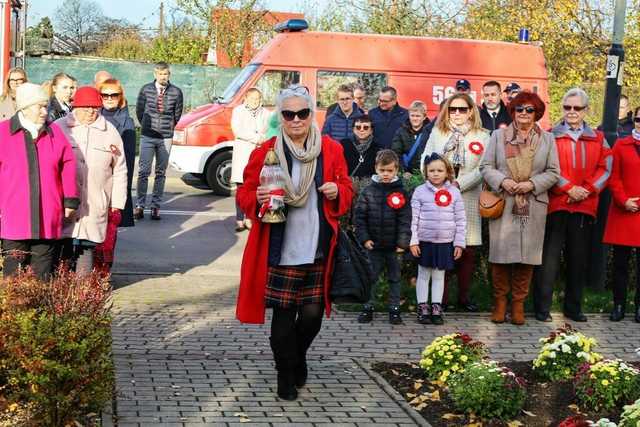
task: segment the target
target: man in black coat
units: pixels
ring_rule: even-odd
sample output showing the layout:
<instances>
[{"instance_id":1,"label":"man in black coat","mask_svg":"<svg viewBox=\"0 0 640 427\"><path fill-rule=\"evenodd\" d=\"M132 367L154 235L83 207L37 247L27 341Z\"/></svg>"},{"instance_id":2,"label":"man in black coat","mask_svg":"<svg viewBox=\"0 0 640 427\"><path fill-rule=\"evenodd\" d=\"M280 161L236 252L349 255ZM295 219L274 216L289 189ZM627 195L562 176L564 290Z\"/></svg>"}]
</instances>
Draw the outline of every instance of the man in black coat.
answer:
<instances>
[{"instance_id":1,"label":"man in black coat","mask_svg":"<svg viewBox=\"0 0 640 427\"><path fill-rule=\"evenodd\" d=\"M396 132L408 119L408 111L404 108L398 105L397 100L397 92L395 88L388 86L381 88L378 99L378 107L371 109L368 114L372 121L374 130L374 139L381 149L386 149L391 148L393 138Z\"/></svg>"},{"instance_id":2,"label":"man in black coat","mask_svg":"<svg viewBox=\"0 0 640 427\"><path fill-rule=\"evenodd\" d=\"M163 195L165 182L165 174L168 163L174 129L183 112L183 95L180 89L169 82L170 72L169 64L160 61L154 68L154 81L143 86L139 93L136 106L136 114L141 127L139 167L137 183L137 201L133 216L137 219L143 219L145 206L148 181L154 157L156 161L154 185L151 203L151 219L160 220L159 207Z\"/></svg>"},{"instance_id":3,"label":"man in black coat","mask_svg":"<svg viewBox=\"0 0 640 427\"><path fill-rule=\"evenodd\" d=\"M508 126L513 121L508 113L505 105L501 99L501 87L499 83L495 81L487 81L482 88L483 103L480 109L480 115L483 127L492 133L496 129Z\"/></svg>"}]
</instances>

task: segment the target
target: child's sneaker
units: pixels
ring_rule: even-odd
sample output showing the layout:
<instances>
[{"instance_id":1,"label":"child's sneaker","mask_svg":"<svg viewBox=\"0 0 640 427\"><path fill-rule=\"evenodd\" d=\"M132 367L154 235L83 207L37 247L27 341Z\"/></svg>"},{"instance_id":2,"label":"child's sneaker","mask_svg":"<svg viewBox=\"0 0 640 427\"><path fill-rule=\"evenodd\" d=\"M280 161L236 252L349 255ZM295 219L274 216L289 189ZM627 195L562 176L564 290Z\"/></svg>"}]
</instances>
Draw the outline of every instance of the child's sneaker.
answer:
<instances>
[{"instance_id":1,"label":"child's sneaker","mask_svg":"<svg viewBox=\"0 0 640 427\"><path fill-rule=\"evenodd\" d=\"M358 323L369 323L372 321L373 317L373 307L366 304L363 308L362 312L359 314L358 319Z\"/></svg>"},{"instance_id":2,"label":"child's sneaker","mask_svg":"<svg viewBox=\"0 0 640 427\"><path fill-rule=\"evenodd\" d=\"M393 325L398 325L402 323L402 319L400 315L400 308L397 306L393 306L389 308L389 323Z\"/></svg>"},{"instance_id":3,"label":"child's sneaker","mask_svg":"<svg viewBox=\"0 0 640 427\"><path fill-rule=\"evenodd\" d=\"M431 305L431 322L436 325L441 325L444 323L443 318L442 308L441 304L435 303Z\"/></svg>"},{"instance_id":4,"label":"child's sneaker","mask_svg":"<svg viewBox=\"0 0 640 427\"><path fill-rule=\"evenodd\" d=\"M418 323L423 324L427 324L431 323L430 315L431 313L430 307L428 303L420 303L419 305L418 303L417 314L417 319Z\"/></svg>"}]
</instances>

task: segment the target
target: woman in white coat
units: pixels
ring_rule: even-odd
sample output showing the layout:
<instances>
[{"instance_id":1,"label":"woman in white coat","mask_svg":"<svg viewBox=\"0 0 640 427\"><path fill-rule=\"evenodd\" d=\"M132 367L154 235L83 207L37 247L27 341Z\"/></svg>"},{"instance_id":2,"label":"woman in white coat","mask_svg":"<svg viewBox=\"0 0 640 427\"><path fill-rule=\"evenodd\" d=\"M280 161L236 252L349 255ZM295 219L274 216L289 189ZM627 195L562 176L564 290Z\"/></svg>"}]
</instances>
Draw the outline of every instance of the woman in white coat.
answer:
<instances>
[{"instance_id":1,"label":"woman in white coat","mask_svg":"<svg viewBox=\"0 0 640 427\"><path fill-rule=\"evenodd\" d=\"M422 155L421 165L425 158L435 152L447 158L454 167L455 177L455 184L461 191L464 201L467 222L466 247L461 258L456 263L455 273L458 279L458 305L467 311L477 311L477 306L470 300L470 291L473 273L475 266L475 247L482 245L481 220L478 205L478 201L481 190L482 177L479 168L481 158L489 139L489 132L483 129L478 109L470 96L466 94L455 94L445 101ZM443 305L447 300L447 289L445 285L445 294L443 298Z\"/></svg>"},{"instance_id":2,"label":"woman in white coat","mask_svg":"<svg viewBox=\"0 0 640 427\"><path fill-rule=\"evenodd\" d=\"M242 105L235 107L232 112L231 125L235 140L233 144L232 167L231 181L238 187L243 184L243 172L249 160L251 153L265 138L269 116L269 111L262 107L262 95L258 88L251 88L247 91ZM238 232L251 228L251 222L245 216L236 201L236 231Z\"/></svg>"}]
</instances>

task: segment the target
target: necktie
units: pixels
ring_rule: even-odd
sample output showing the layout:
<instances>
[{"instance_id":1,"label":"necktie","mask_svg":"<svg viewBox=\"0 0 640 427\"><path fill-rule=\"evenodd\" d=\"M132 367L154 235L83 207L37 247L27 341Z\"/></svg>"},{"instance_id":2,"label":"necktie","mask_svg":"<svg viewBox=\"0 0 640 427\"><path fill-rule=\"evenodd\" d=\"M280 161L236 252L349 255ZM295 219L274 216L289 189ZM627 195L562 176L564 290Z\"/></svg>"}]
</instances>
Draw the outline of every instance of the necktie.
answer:
<instances>
[{"instance_id":1,"label":"necktie","mask_svg":"<svg viewBox=\"0 0 640 427\"><path fill-rule=\"evenodd\" d=\"M157 108L158 112L162 113L164 108L163 104L164 100L164 95L165 89L163 86L159 91L157 101Z\"/></svg>"}]
</instances>

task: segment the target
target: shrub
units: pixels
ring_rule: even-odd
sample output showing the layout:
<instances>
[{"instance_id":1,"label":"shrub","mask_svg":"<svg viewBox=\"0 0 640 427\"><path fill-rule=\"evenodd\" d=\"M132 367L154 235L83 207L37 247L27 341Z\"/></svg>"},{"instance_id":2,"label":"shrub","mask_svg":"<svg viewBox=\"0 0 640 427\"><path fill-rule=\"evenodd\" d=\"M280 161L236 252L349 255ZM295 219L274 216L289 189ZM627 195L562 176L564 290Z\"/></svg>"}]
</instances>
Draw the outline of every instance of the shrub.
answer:
<instances>
[{"instance_id":1,"label":"shrub","mask_svg":"<svg viewBox=\"0 0 640 427\"><path fill-rule=\"evenodd\" d=\"M463 372L466 366L481 359L486 356L486 348L481 342L475 341L467 334L459 333L454 333L436 338L423 350L420 365L424 370L427 377L431 380L446 383L452 374Z\"/></svg>"},{"instance_id":2,"label":"shrub","mask_svg":"<svg viewBox=\"0 0 640 427\"><path fill-rule=\"evenodd\" d=\"M523 378L517 377L509 368L501 367L494 361L480 361L467 366L464 372L453 375L450 388L452 398L457 409L461 411L488 418L509 419L519 414L524 404L526 396L525 382Z\"/></svg>"},{"instance_id":3,"label":"shrub","mask_svg":"<svg viewBox=\"0 0 640 427\"><path fill-rule=\"evenodd\" d=\"M0 294L0 377L5 379L5 392L8 401L32 405L34 419L44 426L62 426L90 412L98 412L111 397L113 382L113 364L111 358L111 343L109 305L111 290L105 281L96 276L82 278L66 271L60 271L49 283L41 283L29 273L2 280Z\"/></svg>"},{"instance_id":4,"label":"shrub","mask_svg":"<svg viewBox=\"0 0 640 427\"><path fill-rule=\"evenodd\" d=\"M640 398L633 403L634 404L624 406L619 423L618 427L636 427L640 425Z\"/></svg>"},{"instance_id":5,"label":"shrub","mask_svg":"<svg viewBox=\"0 0 640 427\"><path fill-rule=\"evenodd\" d=\"M602 359L602 356L592 350L597 344L595 339L587 337L573 329L570 325L566 325L554 331L546 338L539 339L543 346L537 357L533 362L533 369L541 378L552 381L566 380L573 378L582 364L587 363L594 363Z\"/></svg>"},{"instance_id":6,"label":"shrub","mask_svg":"<svg viewBox=\"0 0 640 427\"><path fill-rule=\"evenodd\" d=\"M624 404L629 403L640 397L640 372L636 369L619 360L603 360L592 365L584 364L576 376L575 382L576 396L588 408L594 410L611 410Z\"/></svg>"}]
</instances>

